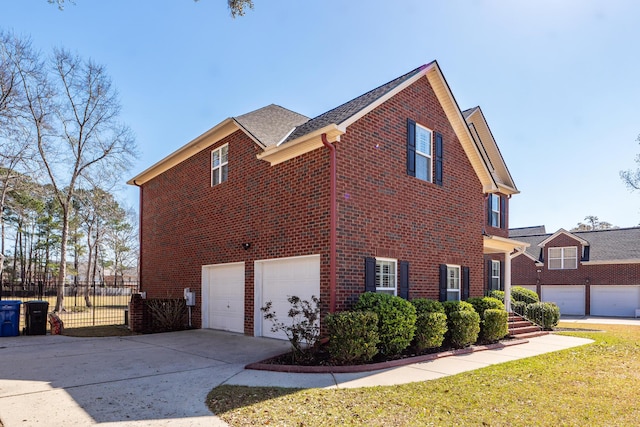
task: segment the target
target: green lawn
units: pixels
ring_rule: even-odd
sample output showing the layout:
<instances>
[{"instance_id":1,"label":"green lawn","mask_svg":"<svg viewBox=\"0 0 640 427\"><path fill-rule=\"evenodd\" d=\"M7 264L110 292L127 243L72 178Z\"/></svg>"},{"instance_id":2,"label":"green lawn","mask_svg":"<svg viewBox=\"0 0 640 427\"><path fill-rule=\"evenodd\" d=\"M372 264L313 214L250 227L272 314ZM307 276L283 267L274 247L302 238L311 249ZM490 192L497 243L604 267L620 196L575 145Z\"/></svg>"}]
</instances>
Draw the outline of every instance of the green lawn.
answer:
<instances>
[{"instance_id":1,"label":"green lawn","mask_svg":"<svg viewBox=\"0 0 640 427\"><path fill-rule=\"evenodd\" d=\"M640 426L640 327L617 325L587 325L571 324L566 327L604 330L600 332L571 332L567 334L596 340L593 344L498 365L437 380L396 386L337 390L267 388L224 386L213 389L207 398L207 403L212 411L232 426L333 426L337 425L400 426Z\"/></svg>"}]
</instances>

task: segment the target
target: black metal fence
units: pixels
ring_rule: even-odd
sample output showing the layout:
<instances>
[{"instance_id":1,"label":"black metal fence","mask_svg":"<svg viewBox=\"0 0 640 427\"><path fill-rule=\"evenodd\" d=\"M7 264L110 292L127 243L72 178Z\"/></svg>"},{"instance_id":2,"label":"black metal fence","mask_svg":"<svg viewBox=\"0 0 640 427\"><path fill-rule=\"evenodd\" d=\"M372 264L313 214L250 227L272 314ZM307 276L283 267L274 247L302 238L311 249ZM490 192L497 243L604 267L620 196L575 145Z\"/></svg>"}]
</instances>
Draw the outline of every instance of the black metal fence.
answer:
<instances>
[{"instance_id":1,"label":"black metal fence","mask_svg":"<svg viewBox=\"0 0 640 427\"><path fill-rule=\"evenodd\" d=\"M96 282L65 283L64 292L63 309L57 313L60 318L64 323L64 328L73 328L106 325L122 325L127 322L128 306L131 299L131 295L139 291L139 286L137 282L120 282L116 284L104 284ZM2 285L1 300L18 300L23 302L35 300L48 301L50 313L55 309L57 294L57 287L53 284L16 284L10 285L6 284ZM24 322L24 303L21 307L21 322Z\"/></svg>"}]
</instances>

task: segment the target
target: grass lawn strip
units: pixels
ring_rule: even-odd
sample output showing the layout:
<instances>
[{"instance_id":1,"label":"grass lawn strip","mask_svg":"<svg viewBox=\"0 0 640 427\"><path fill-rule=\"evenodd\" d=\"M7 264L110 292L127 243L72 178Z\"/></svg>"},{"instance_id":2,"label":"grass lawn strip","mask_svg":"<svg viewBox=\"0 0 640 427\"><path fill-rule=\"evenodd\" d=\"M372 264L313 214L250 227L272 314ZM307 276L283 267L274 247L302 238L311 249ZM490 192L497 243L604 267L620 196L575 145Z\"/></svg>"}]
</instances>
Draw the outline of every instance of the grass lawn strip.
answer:
<instances>
[{"instance_id":1,"label":"grass lawn strip","mask_svg":"<svg viewBox=\"0 0 640 427\"><path fill-rule=\"evenodd\" d=\"M266 425L287 426L331 426L336 425L359 426L453 425L466 426L547 426L551 425L580 426L640 425L640 407L637 403L640 392L640 327L625 325L587 325L571 324L572 328L586 328L588 332L573 331L561 333L595 340L593 344L505 363L436 380L395 386L334 390L263 387L223 386L213 389L207 398L207 403L212 411L232 426Z\"/></svg>"}]
</instances>

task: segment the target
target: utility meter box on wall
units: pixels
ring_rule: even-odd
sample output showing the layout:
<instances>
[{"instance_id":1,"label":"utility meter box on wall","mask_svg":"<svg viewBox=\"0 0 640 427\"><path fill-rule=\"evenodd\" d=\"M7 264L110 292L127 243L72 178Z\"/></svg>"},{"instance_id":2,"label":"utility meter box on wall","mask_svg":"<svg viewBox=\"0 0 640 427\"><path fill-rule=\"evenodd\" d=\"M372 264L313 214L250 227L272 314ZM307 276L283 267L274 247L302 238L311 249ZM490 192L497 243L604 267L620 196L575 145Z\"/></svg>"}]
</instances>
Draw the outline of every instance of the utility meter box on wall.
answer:
<instances>
[{"instance_id":1,"label":"utility meter box on wall","mask_svg":"<svg viewBox=\"0 0 640 427\"><path fill-rule=\"evenodd\" d=\"M190 288L184 288L184 298L187 306L195 306L195 292L191 292Z\"/></svg>"}]
</instances>

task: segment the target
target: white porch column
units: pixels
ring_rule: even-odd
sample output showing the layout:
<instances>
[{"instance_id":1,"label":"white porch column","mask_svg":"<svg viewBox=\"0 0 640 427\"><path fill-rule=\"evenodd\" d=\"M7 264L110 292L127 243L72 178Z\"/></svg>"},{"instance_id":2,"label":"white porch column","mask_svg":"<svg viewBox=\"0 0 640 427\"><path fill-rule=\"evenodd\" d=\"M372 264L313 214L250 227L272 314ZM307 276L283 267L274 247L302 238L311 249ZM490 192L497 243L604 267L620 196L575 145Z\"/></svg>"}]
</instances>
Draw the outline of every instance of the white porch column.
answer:
<instances>
[{"instance_id":1,"label":"white porch column","mask_svg":"<svg viewBox=\"0 0 640 427\"><path fill-rule=\"evenodd\" d=\"M511 312L511 299L510 295L511 289L511 257L510 253L505 253L504 278L505 306L506 312Z\"/></svg>"}]
</instances>

